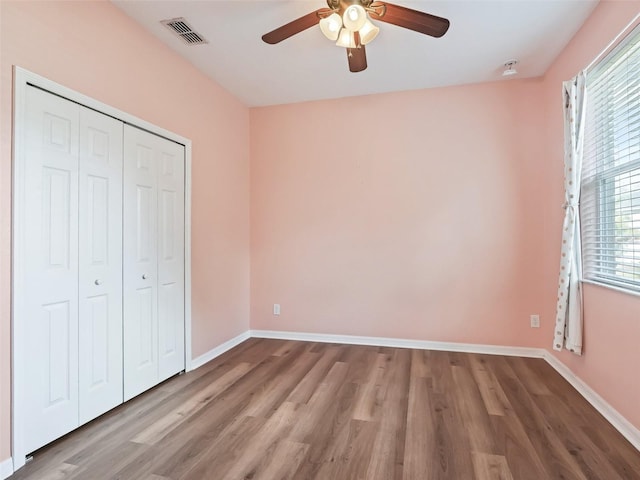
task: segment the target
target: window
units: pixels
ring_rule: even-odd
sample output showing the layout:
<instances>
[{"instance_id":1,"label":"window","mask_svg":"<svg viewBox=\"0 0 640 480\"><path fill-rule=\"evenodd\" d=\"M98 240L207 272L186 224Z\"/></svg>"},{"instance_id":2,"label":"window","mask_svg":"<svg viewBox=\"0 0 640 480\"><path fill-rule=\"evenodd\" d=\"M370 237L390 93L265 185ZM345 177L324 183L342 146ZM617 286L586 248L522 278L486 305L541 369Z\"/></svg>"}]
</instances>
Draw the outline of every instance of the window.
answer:
<instances>
[{"instance_id":1,"label":"window","mask_svg":"<svg viewBox=\"0 0 640 480\"><path fill-rule=\"evenodd\" d=\"M588 73L580 213L582 225L583 279L640 292L640 27L634 30L619 45Z\"/></svg>"}]
</instances>

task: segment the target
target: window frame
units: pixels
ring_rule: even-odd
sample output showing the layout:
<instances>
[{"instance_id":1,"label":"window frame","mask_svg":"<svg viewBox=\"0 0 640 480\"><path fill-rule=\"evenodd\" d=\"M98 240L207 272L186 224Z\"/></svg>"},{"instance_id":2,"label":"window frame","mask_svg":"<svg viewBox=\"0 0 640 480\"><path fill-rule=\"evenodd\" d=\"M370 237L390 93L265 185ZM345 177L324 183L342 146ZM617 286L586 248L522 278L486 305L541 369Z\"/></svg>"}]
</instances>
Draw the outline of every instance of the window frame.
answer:
<instances>
[{"instance_id":1,"label":"window frame","mask_svg":"<svg viewBox=\"0 0 640 480\"><path fill-rule=\"evenodd\" d=\"M590 233L602 238L611 239L606 241L606 247L610 253L609 259L618 262L616 235L616 203L620 201L620 193L616 193L616 179L625 174L640 174L640 150L636 158L622 164L607 166L608 160L615 157L615 140L620 127L614 125L616 105L608 101L604 104L598 105L598 111L594 114L594 119L590 119L588 87L590 83L589 76L596 74L600 68L609 68L608 62L631 42L635 45L640 43L640 23L636 19L620 35L587 70L587 108L585 132L585 145L591 129L595 129L599 136L603 130L596 120L605 120L606 125L603 136L605 153L596 153L595 170L587 179L583 168L583 175L580 181L581 196L580 209L580 217L584 217L582 211L585 198L589 196L595 213L589 216L596 221L596 225ZM602 265L607 261L606 254L594 253L590 248L596 251L600 241L586 243L582 240L581 259L583 265L580 282L593 284L640 296L640 276L636 279L625 278L621 275L610 274L612 269ZM632 275L640 275L640 255L632 260L634 264L638 261L638 266L632 266ZM640 192L640 184L636 184L637 189L631 192ZM585 226L583 223L581 233L584 239ZM640 225L635 230L640 238ZM595 257L592 261L586 259L590 256ZM640 214L640 205L636 214ZM636 140L640 143L640 137Z\"/></svg>"}]
</instances>

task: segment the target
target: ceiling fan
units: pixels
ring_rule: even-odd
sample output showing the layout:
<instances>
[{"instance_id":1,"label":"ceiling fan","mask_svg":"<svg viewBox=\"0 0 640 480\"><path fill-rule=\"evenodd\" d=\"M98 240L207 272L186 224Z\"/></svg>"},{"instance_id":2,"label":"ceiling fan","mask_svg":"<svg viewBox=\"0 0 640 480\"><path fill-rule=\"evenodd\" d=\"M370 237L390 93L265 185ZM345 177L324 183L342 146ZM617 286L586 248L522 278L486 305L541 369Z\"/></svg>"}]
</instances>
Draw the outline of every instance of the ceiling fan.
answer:
<instances>
[{"instance_id":1,"label":"ceiling fan","mask_svg":"<svg viewBox=\"0 0 640 480\"><path fill-rule=\"evenodd\" d=\"M365 46L377 36L379 29L370 19L392 24L424 34L438 38L444 35L448 30L450 23L447 19L404 7L381 1L367 0L326 0L329 8L322 8L303 16L272 31L262 36L262 40L269 44L276 44L319 23L322 33L329 39L336 42L337 46L346 48L350 72L360 72L367 68Z\"/></svg>"}]
</instances>

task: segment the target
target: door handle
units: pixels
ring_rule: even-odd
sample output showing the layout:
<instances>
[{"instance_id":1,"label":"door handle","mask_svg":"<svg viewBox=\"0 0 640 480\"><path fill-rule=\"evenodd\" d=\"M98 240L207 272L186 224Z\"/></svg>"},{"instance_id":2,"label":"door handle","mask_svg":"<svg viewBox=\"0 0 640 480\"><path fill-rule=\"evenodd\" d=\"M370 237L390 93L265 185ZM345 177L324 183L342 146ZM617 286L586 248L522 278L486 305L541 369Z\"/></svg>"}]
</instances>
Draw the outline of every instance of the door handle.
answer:
<instances>
[{"instance_id":1,"label":"door handle","mask_svg":"<svg viewBox=\"0 0 640 480\"><path fill-rule=\"evenodd\" d=\"M146 273L144 274L142 274L142 279L145 280L148 278Z\"/></svg>"},{"instance_id":2,"label":"door handle","mask_svg":"<svg viewBox=\"0 0 640 480\"><path fill-rule=\"evenodd\" d=\"M99 279L96 279L94 282L95 285L101 285L102 283L103 282Z\"/></svg>"}]
</instances>

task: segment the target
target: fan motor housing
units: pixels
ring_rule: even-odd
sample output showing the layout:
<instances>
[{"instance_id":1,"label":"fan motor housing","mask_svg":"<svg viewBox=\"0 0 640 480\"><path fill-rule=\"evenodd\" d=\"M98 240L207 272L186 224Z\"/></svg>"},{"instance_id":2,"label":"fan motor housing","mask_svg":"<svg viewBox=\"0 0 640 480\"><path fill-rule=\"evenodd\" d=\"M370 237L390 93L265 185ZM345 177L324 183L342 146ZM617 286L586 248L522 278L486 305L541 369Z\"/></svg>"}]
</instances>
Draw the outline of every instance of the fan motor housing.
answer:
<instances>
[{"instance_id":1,"label":"fan motor housing","mask_svg":"<svg viewBox=\"0 0 640 480\"><path fill-rule=\"evenodd\" d=\"M333 10L343 11L347 8L352 5L360 5L366 8L370 6L373 0L327 0L328 7Z\"/></svg>"}]
</instances>

